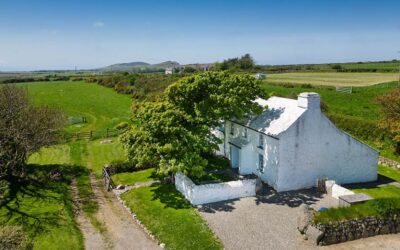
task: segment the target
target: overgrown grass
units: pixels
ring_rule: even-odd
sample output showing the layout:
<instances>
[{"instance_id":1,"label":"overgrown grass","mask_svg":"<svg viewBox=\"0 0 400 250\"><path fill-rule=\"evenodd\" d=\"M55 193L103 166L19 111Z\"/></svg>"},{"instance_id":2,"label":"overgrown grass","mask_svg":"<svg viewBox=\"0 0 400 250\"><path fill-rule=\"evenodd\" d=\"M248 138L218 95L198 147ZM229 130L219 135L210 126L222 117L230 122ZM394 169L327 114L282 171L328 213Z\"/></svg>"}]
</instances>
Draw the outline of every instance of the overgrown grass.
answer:
<instances>
[{"instance_id":1,"label":"overgrown grass","mask_svg":"<svg viewBox=\"0 0 400 250\"><path fill-rule=\"evenodd\" d=\"M206 173L200 177L190 176L190 177L194 182L199 184L203 183L212 182L226 182L233 181L234 179L231 175L223 173Z\"/></svg>"},{"instance_id":2,"label":"overgrown grass","mask_svg":"<svg viewBox=\"0 0 400 250\"><path fill-rule=\"evenodd\" d=\"M70 116L79 117L84 116L88 118L88 123L73 125L68 127L68 131L76 131L103 130L107 128L112 128L121 122L125 122L129 120L130 116L130 112L131 100L130 96L117 93L111 89L92 83L92 84L81 82L58 81L60 82L46 82L22 83L17 85L26 87L30 96L35 104L42 105L46 105L59 108L66 112Z\"/></svg>"},{"instance_id":3,"label":"overgrown grass","mask_svg":"<svg viewBox=\"0 0 400 250\"><path fill-rule=\"evenodd\" d=\"M316 213L314 217L314 222L319 223L325 223L333 221L337 221L353 219L360 219L371 216L374 217L381 217L385 216L389 214L400 214L400 199L394 198L386 198L384 199L380 199L372 200L362 204L358 204L347 207L333 208L323 211Z\"/></svg>"},{"instance_id":4,"label":"overgrown grass","mask_svg":"<svg viewBox=\"0 0 400 250\"><path fill-rule=\"evenodd\" d=\"M133 185L137 183L152 181L157 179L157 177L156 172L154 168L150 168L150 169L143 170L134 172L120 173L112 175L112 179L115 185L120 185L118 184L125 185Z\"/></svg>"},{"instance_id":5,"label":"overgrown grass","mask_svg":"<svg viewBox=\"0 0 400 250\"><path fill-rule=\"evenodd\" d=\"M122 198L126 203L136 214L138 218L152 233L160 241L166 244L168 249L222 249L221 243L214 237L212 232L204 222L197 212L172 185L157 185L150 187L144 187L131 190L123 194Z\"/></svg>"}]
</instances>

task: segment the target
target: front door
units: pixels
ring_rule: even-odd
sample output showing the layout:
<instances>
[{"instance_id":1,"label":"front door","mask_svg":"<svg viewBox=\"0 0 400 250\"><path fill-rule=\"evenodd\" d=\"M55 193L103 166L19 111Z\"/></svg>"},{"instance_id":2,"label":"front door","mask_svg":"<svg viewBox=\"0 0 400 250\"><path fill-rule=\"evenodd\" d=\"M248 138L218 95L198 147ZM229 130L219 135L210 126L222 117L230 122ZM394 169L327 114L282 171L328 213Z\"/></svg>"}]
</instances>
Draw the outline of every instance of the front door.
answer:
<instances>
[{"instance_id":1,"label":"front door","mask_svg":"<svg viewBox=\"0 0 400 250\"><path fill-rule=\"evenodd\" d=\"M240 151L239 148L232 145L230 147L230 155L231 167L234 168L238 168L239 166L239 155Z\"/></svg>"}]
</instances>

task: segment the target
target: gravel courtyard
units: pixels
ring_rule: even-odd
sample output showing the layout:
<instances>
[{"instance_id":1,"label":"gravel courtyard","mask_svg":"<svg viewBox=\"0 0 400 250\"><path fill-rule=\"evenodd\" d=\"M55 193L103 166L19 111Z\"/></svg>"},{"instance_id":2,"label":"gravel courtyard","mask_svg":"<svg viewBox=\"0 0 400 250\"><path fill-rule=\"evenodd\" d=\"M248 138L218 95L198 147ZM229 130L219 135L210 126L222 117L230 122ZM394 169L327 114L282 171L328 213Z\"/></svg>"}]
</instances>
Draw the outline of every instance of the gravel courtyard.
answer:
<instances>
[{"instance_id":1,"label":"gravel courtyard","mask_svg":"<svg viewBox=\"0 0 400 250\"><path fill-rule=\"evenodd\" d=\"M298 250L313 249L361 249L367 247L370 249L400 249L400 235L388 235L359 240L325 247L317 247L313 245L308 241L304 240L297 230L297 218L301 211L299 207L302 204L308 204L314 207L325 206L333 201L311 190L292 192L277 193L271 189L265 189L262 194L255 197L251 197L234 200L203 205L198 209L200 213L223 243L226 249L272 249L277 250L282 249L289 250L294 249Z\"/></svg>"}]
</instances>

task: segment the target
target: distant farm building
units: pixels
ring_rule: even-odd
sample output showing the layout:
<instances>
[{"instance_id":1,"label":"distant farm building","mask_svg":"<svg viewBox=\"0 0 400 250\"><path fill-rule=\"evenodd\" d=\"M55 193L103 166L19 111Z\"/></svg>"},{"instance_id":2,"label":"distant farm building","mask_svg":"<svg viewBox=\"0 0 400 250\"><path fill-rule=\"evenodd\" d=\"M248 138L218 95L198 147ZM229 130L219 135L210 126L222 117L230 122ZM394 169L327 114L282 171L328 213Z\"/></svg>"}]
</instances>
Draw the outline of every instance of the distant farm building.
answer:
<instances>
[{"instance_id":1,"label":"distant farm building","mask_svg":"<svg viewBox=\"0 0 400 250\"><path fill-rule=\"evenodd\" d=\"M256 79L265 79L266 78L266 74L261 73L257 73L255 76Z\"/></svg>"}]
</instances>

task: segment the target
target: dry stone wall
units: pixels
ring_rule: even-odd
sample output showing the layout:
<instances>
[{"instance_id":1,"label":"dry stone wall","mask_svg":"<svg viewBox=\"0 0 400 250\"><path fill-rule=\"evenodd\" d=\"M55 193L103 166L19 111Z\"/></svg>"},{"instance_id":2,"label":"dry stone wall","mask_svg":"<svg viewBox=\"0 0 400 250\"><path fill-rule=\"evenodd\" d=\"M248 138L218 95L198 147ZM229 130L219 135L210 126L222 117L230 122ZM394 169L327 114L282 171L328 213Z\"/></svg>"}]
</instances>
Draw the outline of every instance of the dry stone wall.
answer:
<instances>
[{"instance_id":1,"label":"dry stone wall","mask_svg":"<svg viewBox=\"0 0 400 250\"><path fill-rule=\"evenodd\" d=\"M324 223L313 225L323 233L323 235L318 243L321 245L328 245L348 241L379 235L385 234L396 233L400 233L400 215L396 214L382 218L368 217L361 219L357 219L335 222Z\"/></svg>"},{"instance_id":2,"label":"dry stone wall","mask_svg":"<svg viewBox=\"0 0 400 250\"><path fill-rule=\"evenodd\" d=\"M380 156L378 162L378 164L388 166L393 168L400 169L400 163L390 159Z\"/></svg>"}]
</instances>

